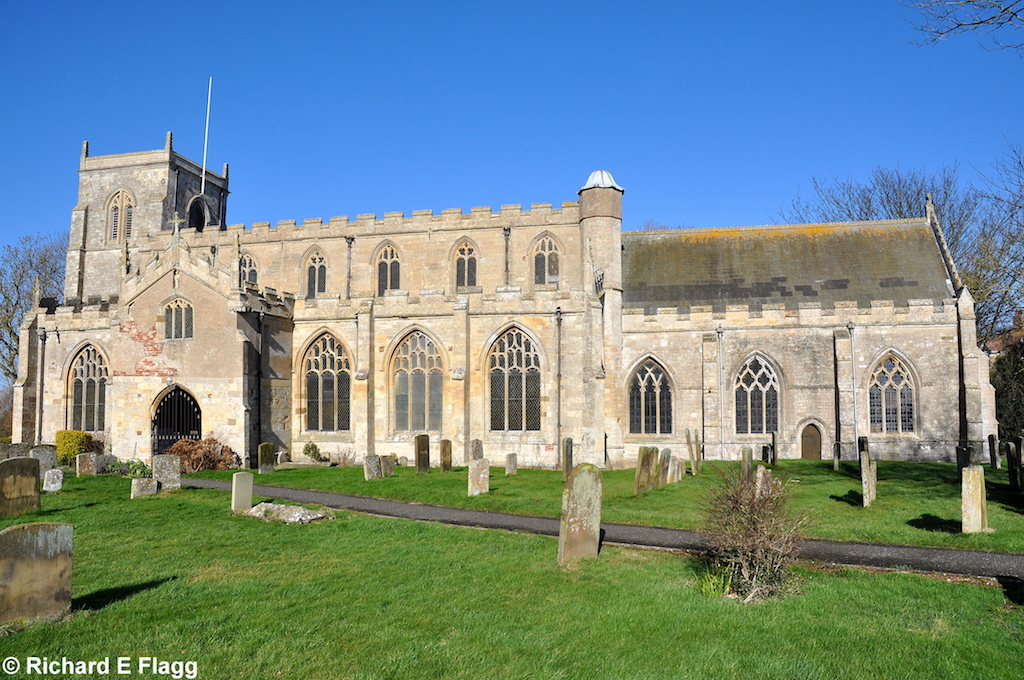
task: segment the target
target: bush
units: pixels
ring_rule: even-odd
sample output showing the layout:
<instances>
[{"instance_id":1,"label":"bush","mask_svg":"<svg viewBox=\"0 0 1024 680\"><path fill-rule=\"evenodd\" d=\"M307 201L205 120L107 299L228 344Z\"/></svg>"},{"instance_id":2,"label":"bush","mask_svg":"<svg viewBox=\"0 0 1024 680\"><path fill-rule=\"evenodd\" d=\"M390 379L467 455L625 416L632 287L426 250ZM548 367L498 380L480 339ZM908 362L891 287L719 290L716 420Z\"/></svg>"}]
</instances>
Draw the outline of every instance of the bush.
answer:
<instances>
[{"instance_id":1,"label":"bush","mask_svg":"<svg viewBox=\"0 0 1024 680\"><path fill-rule=\"evenodd\" d=\"M124 476L135 478L152 478L152 469L142 461L137 459L132 459L125 461L118 461L107 466L106 471Z\"/></svg>"},{"instance_id":2,"label":"bush","mask_svg":"<svg viewBox=\"0 0 1024 680\"><path fill-rule=\"evenodd\" d=\"M790 496L787 482L771 478L770 471L765 468L766 474L760 484L752 478L744 478L739 471L723 474L721 480L707 495L703 534L708 542L710 556L715 563L715 574L728 574L731 580L729 590L746 602L766 599L783 591L789 573L787 567L794 559L800 538L799 532L808 516L793 513L787 508Z\"/></svg>"},{"instance_id":3,"label":"bush","mask_svg":"<svg viewBox=\"0 0 1024 680\"><path fill-rule=\"evenodd\" d=\"M57 452L58 466L70 466L75 464L76 455L92 452L95 447L92 437L89 433L73 430L56 431L55 440L55 445Z\"/></svg>"},{"instance_id":4,"label":"bush","mask_svg":"<svg viewBox=\"0 0 1024 680\"><path fill-rule=\"evenodd\" d=\"M321 462L325 460L318 447L313 441L309 441L303 448L303 454L312 460L317 462Z\"/></svg>"},{"instance_id":5,"label":"bush","mask_svg":"<svg viewBox=\"0 0 1024 680\"><path fill-rule=\"evenodd\" d=\"M183 473L187 474L207 470L225 470L239 467L239 458L229 447L220 443L214 437L201 440L181 439L165 451L166 454L179 456L181 460L181 468Z\"/></svg>"}]
</instances>

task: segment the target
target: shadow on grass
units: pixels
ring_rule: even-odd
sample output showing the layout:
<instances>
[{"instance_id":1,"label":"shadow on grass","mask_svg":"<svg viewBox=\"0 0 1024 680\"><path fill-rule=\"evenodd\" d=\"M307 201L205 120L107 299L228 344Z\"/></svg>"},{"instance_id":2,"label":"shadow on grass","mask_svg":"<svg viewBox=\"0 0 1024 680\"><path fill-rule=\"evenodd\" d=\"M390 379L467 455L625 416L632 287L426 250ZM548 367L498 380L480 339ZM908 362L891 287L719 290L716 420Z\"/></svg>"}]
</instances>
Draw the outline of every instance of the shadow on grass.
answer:
<instances>
[{"instance_id":1,"label":"shadow on grass","mask_svg":"<svg viewBox=\"0 0 1024 680\"><path fill-rule=\"evenodd\" d=\"M1024 515L1024 492L1017 492L1011 491L1008 482L1004 483L995 482L986 480L986 497L989 502L999 503L1005 510L1019 514Z\"/></svg>"},{"instance_id":2,"label":"shadow on grass","mask_svg":"<svg viewBox=\"0 0 1024 680\"><path fill-rule=\"evenodd\" d=\"M158 587L167 582L174 580L178 577L170 577L144 582L129 586L125 586L100 590L86 596L72 599L72 610L99 610L109 605L129 598L138 593Z\"/></svg>"},{"instance_id":3,"label":"shadow on grass","mask_svg":"<svg viewBox=\"0 0 1024 680\"><path fill-rule=\"evenodd\" d=\"M1024 581L1014 578L1008 578L1005 577L997 579L1003 589L1005 597L1016 606L1024 606Z\"/></svg>"},{"instance_id":4,"label":"shadow on grass","mask_svg":"<svg viewBox=\"0 0 1024 680\"><path fill-rule=\"evenodd\" d=\"M915 519L910 520L906 523L912 527L928 531L955 534L961 533L962 525L961 521L949 520L943 519L937 516L926 513Z\"/></svg>"},{"instance_id":5,"label":"shadow on grass","mask_svg":"<svg viewBox=\"0 0 1024 680\"><path fill-rule=\"evenodd\" d=\"M853 490L849 490L845 495L840 496L834 495L830 495L831 499L838 502L846 503L851 506L856 507L863 507L863 495Z\"/></svg>"},{"instance_id":6,"label":"shadow on grass","mask_svg":"<svg viewBox=\"0 0 1024 680\"><path fill-rule=\"evenodd\" d=\"M70 511L84 508L88 508L99 505L98 501L71 506L37 511L36 514L43 515L47 515L63 513Z\"/></svg>"}]
</instances>

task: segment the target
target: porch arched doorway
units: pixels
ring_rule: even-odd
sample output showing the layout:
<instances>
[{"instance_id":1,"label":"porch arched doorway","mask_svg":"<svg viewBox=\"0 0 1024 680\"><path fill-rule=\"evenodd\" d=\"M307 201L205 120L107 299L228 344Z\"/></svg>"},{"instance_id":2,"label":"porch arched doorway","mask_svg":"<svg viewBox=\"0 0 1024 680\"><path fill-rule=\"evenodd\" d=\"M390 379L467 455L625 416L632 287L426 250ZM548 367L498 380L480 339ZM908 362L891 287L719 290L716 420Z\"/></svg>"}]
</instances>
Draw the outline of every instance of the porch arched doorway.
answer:
<instances>
[{"instance_id":1,"label":"porch arched doorway","mask_svg":"<svg viewBox=\"0 0 1024 680\"><path fill-rule=\"evenodd\" d=\"M201 436L201 410L195 399L187 392L180 387L176 386L162 397L155 410L152 423L153 454L162 454L172 445L180 439L200 440Z\"/></svg>"},{"instance_id":2,"label":"porch arched doorway","mask_svg":"<svg viewBox=\"0 0 1024 680\"><path fill-rule=\"evenodd\" d=\"M804 459L821 460L821 432L817 426L813 424L808 424L803 430L801 438L801 457Z\"/></svg>"}]
</instances>

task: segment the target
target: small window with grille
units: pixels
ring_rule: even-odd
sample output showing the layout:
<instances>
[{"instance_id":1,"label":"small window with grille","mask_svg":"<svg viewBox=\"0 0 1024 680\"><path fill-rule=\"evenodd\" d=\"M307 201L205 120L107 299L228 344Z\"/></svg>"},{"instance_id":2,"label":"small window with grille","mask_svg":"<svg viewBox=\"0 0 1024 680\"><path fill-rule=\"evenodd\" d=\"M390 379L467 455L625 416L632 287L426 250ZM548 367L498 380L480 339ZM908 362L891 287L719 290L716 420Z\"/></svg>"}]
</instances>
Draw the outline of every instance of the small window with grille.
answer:
<instances>
[{"instance_id":1,"label":"small window with grille","mask_svg":"<svg viewBox=\"0 0 1024 680\"><path fill-rule=\"evenodd\" d=\"M915 431L914 391L909 372L904 364L896 356L889 354L878 364L872 374L869 386L869 412L871 433L910 433Z\"/></svg>"},{"instance_id":2,"label":"small window with grille","mask_svg":"<svg viewBox=\"0 0 1024 680\"><path fill-rule=\"evenodd\" d=\"M192 305L185 300L177 299L168 304L164 309L165 339L189 339L193 337L194 322L193 309Z\"/></svg>"}]
</instances>

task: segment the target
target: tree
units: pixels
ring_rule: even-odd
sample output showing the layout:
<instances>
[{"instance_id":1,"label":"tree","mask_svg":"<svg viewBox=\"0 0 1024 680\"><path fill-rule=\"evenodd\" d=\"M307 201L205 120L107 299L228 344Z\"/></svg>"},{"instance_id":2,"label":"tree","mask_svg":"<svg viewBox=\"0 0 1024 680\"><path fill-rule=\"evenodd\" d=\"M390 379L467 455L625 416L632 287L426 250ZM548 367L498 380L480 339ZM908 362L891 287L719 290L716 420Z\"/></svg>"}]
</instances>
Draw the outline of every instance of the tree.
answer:
<instances>
[{"instance_id":1,"label":"tree","mask_svg":"<svg viewBox=\"0 0 1024 680\"><path fill-rule=\"evenodd\" d=\"M904 2L909 6L919 9L926 19L914 27L926 36L923 44L933 44L953 35L969 32L975 32L992 35L995 50L1008 49L1016 51L1024 56L1024 5L1024 0L928 0L917 2Z\"/></svg>"},{"instance_id":2,"label":"tree","mask_svg":"<svg viewBox=\"0 0 1024 680\"><path fill-rule=\"evenodd\" d=\"M991 381L996 393L996 416L999 423L999 432L1001 440L1024 434L1024 342L1018 342L1005 349L993 363L991 374Z\"/></svg>"},{"instance_id":3,"label":"tree","mask_svg":"<svg viewBox=\"0 0 1024 680\"><path fill-rule=\"evenodd\" d=\"M20 327L25 315L32 307L35 282L39 283L41 296L59 298L63 288L67 243L67 234L38 234L34 236L22 236L15 245L4 245L0 257L0 379L12 384L17 377L17 361Z\"/></svg>"}]
</instances>

